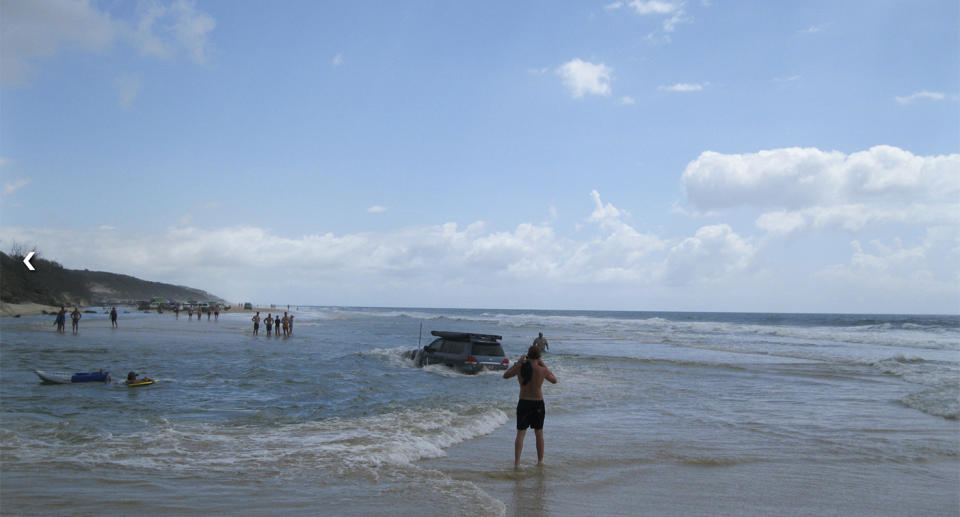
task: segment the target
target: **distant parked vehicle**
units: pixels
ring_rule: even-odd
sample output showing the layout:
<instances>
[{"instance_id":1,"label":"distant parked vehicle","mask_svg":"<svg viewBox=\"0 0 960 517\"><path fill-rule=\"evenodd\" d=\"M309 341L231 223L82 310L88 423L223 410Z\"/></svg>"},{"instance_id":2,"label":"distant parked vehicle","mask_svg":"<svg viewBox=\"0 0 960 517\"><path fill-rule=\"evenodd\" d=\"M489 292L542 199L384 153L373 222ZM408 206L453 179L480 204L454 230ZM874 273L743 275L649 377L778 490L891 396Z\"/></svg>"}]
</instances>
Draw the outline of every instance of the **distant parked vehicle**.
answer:
<instances>
[{"instance_id":1,"label":"distant parked vehicle","mask_svg":"<svg viewBox=\"0 0 960 517\"><path fill-rule=\"evenodd\" d=\"M442 364L461 372L470 374L477 373L483 370L504 370L509 367L510 361L505 355L500 342L503 337L495 335L458 332L438 331L432 331L431 334L438 337L425 347L408 351L405 355L420 367L431 364Z\"/></svg>"}]
</instances>

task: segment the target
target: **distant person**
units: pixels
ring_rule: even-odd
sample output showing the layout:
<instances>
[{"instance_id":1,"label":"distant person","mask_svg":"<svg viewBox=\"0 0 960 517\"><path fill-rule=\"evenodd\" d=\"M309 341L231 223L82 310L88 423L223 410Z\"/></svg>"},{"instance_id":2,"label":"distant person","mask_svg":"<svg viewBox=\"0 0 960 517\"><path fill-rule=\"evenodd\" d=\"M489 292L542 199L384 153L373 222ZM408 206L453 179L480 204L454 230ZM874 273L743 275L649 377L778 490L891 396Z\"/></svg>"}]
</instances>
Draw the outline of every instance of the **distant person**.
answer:
<instances>
[{"instance_id":1,"label":"distant person","mask_svg":"<svg viewBox=\"0 0 960 517\"><path fill-rule=\"evenodd\" d=\"M280 335L281 323L281 319L278 312L275 318L274 324L275 330L275 334L278 338Z\"/></svg>"},{"instance_id":2,"label":"distant person","mask_svg":"<svg viewBox=\"0 0 960 517\"><path fill-rule=\"evenodd\" d=\"M148 382L153 380L146 376L141 378L137 378L137 374L133 371L129 372L126 380L126 384L133 384L143 382Z\"/></svg>"},{"instance_id":3,"label":"distant person","mask_svg":"<svg viewBox=\"0 0 960 517\"><path fill-rule=\"evenodd\" d=\"M219 304L217 304L214 310L215 310L214 314L215 318L214 317L215 321L218 321L219 318L220 308Z\"/></svg>"},{"instance_id":4,"label":"distant person","mask_svg":"<svg viewBox=\"0 0 960 517\"><path fill-rule=\"evenodd\" d=\"M212 314L212 312L210 308L207 308L207 320L210 321Z\"/></svg>"},{"instance_id":5,"label":"distant person","mask_svg":"<svg viewBox=\"0 0 960 517\"><path fill-rule=\"evenodd\" d=\"M267 337L271 336L271 332L273 324L273 321L272 314L268 313L268 315L265 320L266 332Z\"/></svg>"},{"instance_id":6,"label":"distant person","mask_svg":"<svg viewBox=\"0 0 960 517\"><path fill-rule=\"evenodd\" d=\"M281 320L283 331L283 336L288 338L289 334L289 317L287 313L288 312L285 312L283 317Z\"/></svg>"},{"instance_id":7,"label":"distant person","mask_svg":"<svg viewBox=\"0 0 960 517\"><path fill-rule=\"evenodd\" d=\"M118 314L115 306L111 309L110 316L112 328L118 328Z\"/></svg>"},{"instance_id":8,"label":"distant person","mask_svg":"<svg viewBox=\"0 0 960 517\"><path fill-rule=\"evenodd\" d=\"M288 335L292 335L293 330L294 316L292 313L289 317L289 323L288 321L289 330Z\"/></svg>"},{"instance_id":9,"label":"distant person","mask_svg":"<svg viewBox=\"0 0 960 517\"><path fill-rule=\"evenodd\" d=\"M541 349L533 344L524 355L503 374L503 378L510 378L518 375L518 380L520 384L519 398L516 412L517 420L517 433L515 441L515 461L514 468L518 469L523 446L523 442L527 428L532 427L535 433L538 465L542 465L544 454L544 445L543 428L545 413L545 408L542 392L542 386L544 379L556 385L557 380L553 373L547 368L541 357Z\"/></svg>"},{"instance_id":10,"label":"distant person","mask_svg":"<svg viewBox=\"0 0 960 517\"><path fill-rule=\"evenodd\" d=\"M55 324L57 328L57 332L62 334L65 333L65 323L66 313L65 309L62 305L61 308L57 315L55 319Z\"/></svg>"},{"instance_id":11,"label":"distant person","mask_svg":"<svg viewBox=\"0 0 960 517\"><path fill-rule=\"evenodd\" d=\"M75 309L71 314L72 324L72 330L74 334L78 334L79 324L79 320L81 319L82 315L76 306Z\"/></svg>"},{"instance_id":12,"label":"distant person","mask_svg":"<svg viewBox=\"0 0 960 517\"><path fill-rule=\"evenodd\" d=\"M549 347L547 340L543 336L542 332L539 332L537 338L533 341L533 345L538 347L541 352L547 351Z\"/></svg>"},{"instance_id":13,"label":"distant person","mask_svg":"<svg viewBox=\"0 0 960 517\"><path fill-rule=\"evenodd\" d=\"M253 322L253 333L254 335L258 335L260 322L261 319L259 311L251 318Z\"/></svg>"},{"instance_id":14,"label":"distant person","mask_svg":"<svg viewBox=\"0 0 960 517\"><path fill-rule=\"evenodd\" d=\"M179 314L180 310L179 306L175 306L174 310L176 319L179 319Z\"/></svg>"},{"instance_id":15,"label":"distant person","mask_svg":"<svg viewBox=\"0 0 960 517\"><path fill-rule=\"evenodd\" d=\"M193 316L193 311L192 307L188 307L188 315L190 320L192 320Z\"/></svg>"}]
</instances>

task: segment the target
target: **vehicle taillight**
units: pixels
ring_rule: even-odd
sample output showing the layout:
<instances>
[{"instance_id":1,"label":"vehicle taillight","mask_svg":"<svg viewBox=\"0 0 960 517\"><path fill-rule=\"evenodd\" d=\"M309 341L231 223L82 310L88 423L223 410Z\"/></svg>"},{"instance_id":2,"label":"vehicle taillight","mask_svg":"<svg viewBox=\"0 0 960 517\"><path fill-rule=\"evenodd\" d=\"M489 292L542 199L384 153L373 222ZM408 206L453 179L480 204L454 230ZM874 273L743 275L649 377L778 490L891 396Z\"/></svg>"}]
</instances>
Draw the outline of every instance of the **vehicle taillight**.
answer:
<instances>
[{"instance_id":1,"label":"vehicle taillight","mask_svg":"<svg viewBox=\"0 0 960 517\"><path fill-rule=\"evenodd\" d=\"M502 362L501 364L504 365L509 365L510 361L509 358L505 358Z\"/></svg>"},{"instance_id":2,"label":"vehicle taillight","mask_svg":"<svg viewBox=\"0 0 960 517\"><path fill-rule=\"evenodd\" d=\"M476 364L478 363L478 361L475 357L471 356L468 355L465 360L465 363L469 363Z\"/></svg>"}]
</instances>

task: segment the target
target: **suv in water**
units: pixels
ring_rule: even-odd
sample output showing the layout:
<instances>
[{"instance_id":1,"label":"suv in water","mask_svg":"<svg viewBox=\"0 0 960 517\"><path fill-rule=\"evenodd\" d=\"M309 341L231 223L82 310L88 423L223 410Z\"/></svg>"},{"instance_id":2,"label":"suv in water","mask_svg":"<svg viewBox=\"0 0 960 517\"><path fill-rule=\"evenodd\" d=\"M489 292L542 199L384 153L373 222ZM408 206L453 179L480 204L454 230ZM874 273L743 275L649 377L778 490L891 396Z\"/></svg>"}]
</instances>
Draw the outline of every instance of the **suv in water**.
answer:
<instances>
[{"instance_id":1,"label":"suv in water","mask_svg":"<svg viewBox=\"0 0 960 517\"><path fill-rule=\"evenodd\" d=\"M421 349L410 351L407 355L420 367L430 364L442 364L465 373L476 373L482 370L506 370L511 362L505 355L500 343L502 336L482 334L440 331L434 331L430 333L438 338Z\"/></svg>"}]
</instances>

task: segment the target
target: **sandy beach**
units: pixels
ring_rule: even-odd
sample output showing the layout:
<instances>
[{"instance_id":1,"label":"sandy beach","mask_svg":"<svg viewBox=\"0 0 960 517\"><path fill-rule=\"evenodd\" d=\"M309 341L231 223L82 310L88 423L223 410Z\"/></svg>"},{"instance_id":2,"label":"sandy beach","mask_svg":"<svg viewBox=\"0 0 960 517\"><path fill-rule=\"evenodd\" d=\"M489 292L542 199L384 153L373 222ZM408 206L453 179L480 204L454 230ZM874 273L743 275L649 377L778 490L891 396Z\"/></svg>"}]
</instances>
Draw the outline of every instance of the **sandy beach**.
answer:
<instances>
[{"instance_id":1,"label":"sandy beach","mask_svg":"<svg viewBox=\"0 0 960 517\"><path fill-rule=\"evenodd\" d=\"M19 304L0 302L0 317L15 317L22 316L41 315L45 312L50 313L59 311L59 307L48 305L33 303L19 303Z\"/></svg>"}]
</instances>

